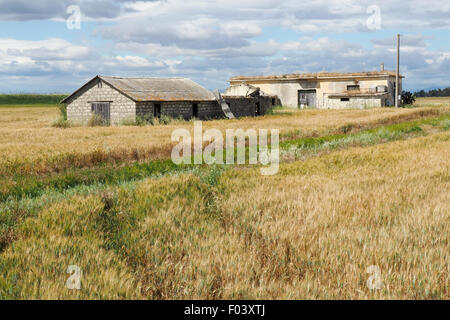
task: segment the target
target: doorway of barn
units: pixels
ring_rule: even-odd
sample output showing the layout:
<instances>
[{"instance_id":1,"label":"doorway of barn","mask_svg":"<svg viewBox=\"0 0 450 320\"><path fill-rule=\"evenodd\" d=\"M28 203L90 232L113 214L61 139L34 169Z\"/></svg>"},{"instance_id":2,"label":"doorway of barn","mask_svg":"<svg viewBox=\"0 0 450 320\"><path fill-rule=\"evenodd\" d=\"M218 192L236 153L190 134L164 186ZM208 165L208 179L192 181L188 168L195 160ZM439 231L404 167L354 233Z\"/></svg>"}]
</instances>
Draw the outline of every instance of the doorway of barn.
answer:
<instances>
[{"instance_id":1,"label":"doorway of barn","mask_svg":"<svg viewBox=\"0 0 450 320\"><path fill-rule=\"evenodd\" d=\"M315 108L316 106L316 92L315 88L310 90L299 90L298 93L298 107L301 108Z\"/></svg>"},{"instance_id":2,"label":"doorway of barn","mask_svg":"<svg viewBox=\"0 0 450 320\"><path fill-rule=\"evenodd\" d=\"M161 104L155 104L154 107L154 117L156 118L160 118L161 116Z\"/></svg>"},{"instance_id":3,"label":"doorway of barn","mask_svg":"<svg viewBox=\"0 0 450 320\"><path fill-rule=\"evenodd\" d=\"M198 118L198 104L196 103L194 104L193 105L193 116L194 118Z\"/></svg>"},{"instance_id":4,"label":"doorway of barn","mask_svg":"<svg viewBox=\"0 0 450 320\"><path fill-rule=\"evenodd\" d=\"M104 122L109 124L110 122L110 102L93 102L91 105L91 110L93 114L98 115L102 118Z\"/></svg>"}]
</instances>

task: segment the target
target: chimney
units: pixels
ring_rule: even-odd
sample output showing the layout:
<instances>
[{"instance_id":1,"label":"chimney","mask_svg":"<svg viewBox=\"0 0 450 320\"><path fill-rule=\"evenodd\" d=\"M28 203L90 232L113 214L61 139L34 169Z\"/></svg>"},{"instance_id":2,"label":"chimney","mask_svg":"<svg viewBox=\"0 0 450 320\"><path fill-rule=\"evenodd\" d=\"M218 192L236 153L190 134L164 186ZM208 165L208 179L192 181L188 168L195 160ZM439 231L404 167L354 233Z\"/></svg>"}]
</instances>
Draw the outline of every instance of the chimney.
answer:
<instances>
[{"instance_id":1,"label":"chimney","mask_svg":"<svg viewBox=\"0 0 450 320\"><path fill-rule=\"evenodd\" d=\"M384 71L384 63L381 63L380 67L380 71Z\"/></svg>"}]
</instances>

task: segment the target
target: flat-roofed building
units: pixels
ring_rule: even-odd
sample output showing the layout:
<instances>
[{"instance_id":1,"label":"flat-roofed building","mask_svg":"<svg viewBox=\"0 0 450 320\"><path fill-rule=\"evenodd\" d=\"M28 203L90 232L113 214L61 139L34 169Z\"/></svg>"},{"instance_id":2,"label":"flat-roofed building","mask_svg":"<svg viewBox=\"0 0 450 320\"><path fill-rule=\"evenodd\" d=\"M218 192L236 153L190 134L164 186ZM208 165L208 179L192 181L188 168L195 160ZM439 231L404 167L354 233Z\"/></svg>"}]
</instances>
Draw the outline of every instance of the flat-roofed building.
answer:
<instances>
[{"instance_id":1,"label":"flat-roofed building","mask_svg":"<svg viewBox=\"0 0 450 320\"><path fill-rule=\"evenodd\" d=\"M231 91L238 91L231 88L242 86L244 84L258 88L266 94L278 97L282 106L296 108L317 108L321 109L362 108L389 106L395 105L395 90L396 76L395 72L382 70L380 71L346 73L328 72L293 74L262 76L238 76L230 79ZM401 81L403 77L400 75L399 84L399 91L401 94Z\"/></svg>"}]
</instances>

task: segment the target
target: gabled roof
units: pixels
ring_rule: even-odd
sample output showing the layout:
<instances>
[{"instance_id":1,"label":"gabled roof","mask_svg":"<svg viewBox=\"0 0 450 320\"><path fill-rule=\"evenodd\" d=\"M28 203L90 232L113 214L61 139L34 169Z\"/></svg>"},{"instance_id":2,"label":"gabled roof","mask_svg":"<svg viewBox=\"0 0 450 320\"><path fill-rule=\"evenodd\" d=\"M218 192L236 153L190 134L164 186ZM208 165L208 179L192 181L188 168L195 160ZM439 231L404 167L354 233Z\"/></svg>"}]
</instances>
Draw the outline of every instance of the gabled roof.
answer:
<instances>
[{"instance_id":1,"label":"gabled roof","mask_svg":"<svg viewBox=\"0 0 450 320\"><path fill-rule=\"evenodd\" d=\"M329 72L307 73L301 73L278 75L254 76L237 76L230 79L230 82L255 81L281 81L304 80L315 80L338 79L343 79L366 78L378 78L395 77L396 73L392 71L370 71L368 72L352 72L348 73L336 72ZM402 78L404 76L399 76Z\"/></svg>"},{"instance_id":2,"label":"gabled roof","mask_svg":"<svg viewBox=\"0 0 450 320\"><path fill-rule=\"evenodd\" d=\"M215 97L213 93L200 85L189 79L185 78L129 78L100 76L96 76L82 87L66 98L61 103L69 103L75 95L93 82L101 80L136 102L155 101L215 101Z\"/></svg>"}]
</instances>

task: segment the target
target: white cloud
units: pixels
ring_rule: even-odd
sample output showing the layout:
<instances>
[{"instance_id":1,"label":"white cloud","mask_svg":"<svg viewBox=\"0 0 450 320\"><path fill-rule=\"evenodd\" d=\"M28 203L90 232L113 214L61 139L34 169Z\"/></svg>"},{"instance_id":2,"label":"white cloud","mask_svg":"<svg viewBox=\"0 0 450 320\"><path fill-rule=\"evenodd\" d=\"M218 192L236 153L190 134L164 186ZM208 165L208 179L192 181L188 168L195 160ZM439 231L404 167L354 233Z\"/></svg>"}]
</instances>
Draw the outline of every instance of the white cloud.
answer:
<instances>
[{"instance_id":1,"label":"white cloud","mask_svg":"<svg viewBox=\"0 0 450 320\"><path fill-rule=\"evenodd\" d=\"M21 0L0 0L0 20L28 20L51 19L63 20L67 15L65 9L70 4L80 5L83 16L90 21L108 21L108 24L96 24L95 34L90 34L84 27L79 33L85 42L77 43L62 39L50 39L35 41L0 39L0 71L11 76L35 80L36 86L43 82L42 78L52 75L54 79L76 82L75 88L82 79L86 79L95 74L111 74L127 76L188 76L211 88L224 88L230 76L241 74L287 73L299 71L353 71L377 69L382 61L392 70L395 63L395 38L376 39L379 33L370 31L367 25L367 7L379 4L381 16L381 33L384 37L387 30L406 33L402 39L402 70L407 76L405 85L420 86L436 78L436 83L449 82L450 67L448 50L430 47L430 42L436 40L422 34L429 34L428 30L450 30L450 3L435 0L387 1L375 3L371 0L303 0L246 0L166 0L156 1L70 0L33 2ZM291 35L285 39L284 30ZM97 37L107 41L97 42ZM298 38L291 37L297 32Z\"/></svg>"}]
</instances>

